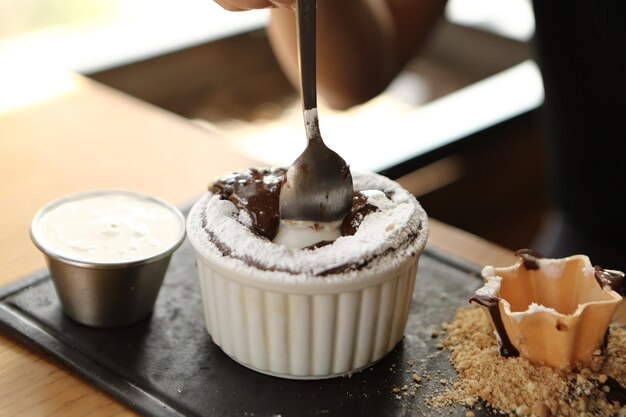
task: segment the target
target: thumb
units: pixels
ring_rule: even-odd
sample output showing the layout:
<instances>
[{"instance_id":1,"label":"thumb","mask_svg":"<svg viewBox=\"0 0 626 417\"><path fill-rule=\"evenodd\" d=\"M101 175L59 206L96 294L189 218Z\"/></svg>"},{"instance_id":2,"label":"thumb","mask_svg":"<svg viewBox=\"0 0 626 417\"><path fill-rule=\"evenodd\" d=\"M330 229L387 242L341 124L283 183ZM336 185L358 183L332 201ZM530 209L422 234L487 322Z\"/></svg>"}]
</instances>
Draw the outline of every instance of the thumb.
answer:
<instances>
[{"instance_id":1,"label":"thumb","mask_svg":"<svg viewBox=\"0 0 626 417\"><path fill-rule=\"evenodd\" d=\"M295 3L296 0L269 0L271 3L278 7L293 9L295 9L296 4Z\"/></svg>"}]
</instances>

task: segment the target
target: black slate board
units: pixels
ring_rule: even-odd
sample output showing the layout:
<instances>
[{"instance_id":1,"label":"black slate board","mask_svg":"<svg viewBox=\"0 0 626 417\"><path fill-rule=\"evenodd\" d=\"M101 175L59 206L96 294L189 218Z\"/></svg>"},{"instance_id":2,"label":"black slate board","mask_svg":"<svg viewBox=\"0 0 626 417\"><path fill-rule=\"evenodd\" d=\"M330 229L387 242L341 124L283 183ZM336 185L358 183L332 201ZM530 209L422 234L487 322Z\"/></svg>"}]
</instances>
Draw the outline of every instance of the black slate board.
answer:
<instances>
[{"instance_id":1,"label":"black slate board","mask_svg":"<svg viewBox=\"0 0 626 417\"><path fill-rule=\"evenodd\" d=\"M213 343L204 326L200 292L192 250L186 241L173 257L152 315L136 324L116 329L98 329L80 325L63 315L47 271L41 271L0 290L0 327L25 343L56 359L91 383L138 411L151 416L363 416L376 416L465 415L466 408L434 409L425 404L426 399L445 388L439 380L453 381L458 377L449 363L447 351L437 349L438 339L431 337L431 331L453 317L456 307L467 305L469 296L480 284L476 268L444 254L428 249L421 257L410 316L404 338L392 352L374 366L350 376L318 381L286 380L261 374L245 368L229 358ZM393 392L394 388L408 385L408 393L413 389L412 372L431 375L432 379L423 382L413 395ZM478 417L494 414L481 404L475 412Z\"/></svg>"}]
</instances>

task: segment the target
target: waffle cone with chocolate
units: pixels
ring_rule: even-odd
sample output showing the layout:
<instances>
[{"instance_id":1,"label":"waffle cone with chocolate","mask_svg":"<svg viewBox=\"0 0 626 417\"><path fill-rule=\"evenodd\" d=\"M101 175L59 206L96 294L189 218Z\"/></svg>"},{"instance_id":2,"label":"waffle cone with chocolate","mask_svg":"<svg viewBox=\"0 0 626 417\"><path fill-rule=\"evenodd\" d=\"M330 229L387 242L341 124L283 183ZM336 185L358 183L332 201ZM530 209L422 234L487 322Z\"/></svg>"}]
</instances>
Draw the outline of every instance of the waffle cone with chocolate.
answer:
<instances>
[{"instance_id":1,"label":"waffle cone with chocolate","mask_svg":"<svg viewBox=\"0 0 626 417\"><path fill-rule=\"evenodd\" d=\"M585 366L590 362L594 352L603 347L606 330L622 300L622 296L615 290L623 284L623 273L592 266L587 256L577 255L561 259L548 259L530 250L522 250L516 253L521 257L516 264L503 268L485 267L482 272L486 284L476 292L472 300L481 305L491 321L501 346L501 353L506 356L515 356L519 354L538 364L543 364L558 368Z\"/></svg>"}]
</instances>

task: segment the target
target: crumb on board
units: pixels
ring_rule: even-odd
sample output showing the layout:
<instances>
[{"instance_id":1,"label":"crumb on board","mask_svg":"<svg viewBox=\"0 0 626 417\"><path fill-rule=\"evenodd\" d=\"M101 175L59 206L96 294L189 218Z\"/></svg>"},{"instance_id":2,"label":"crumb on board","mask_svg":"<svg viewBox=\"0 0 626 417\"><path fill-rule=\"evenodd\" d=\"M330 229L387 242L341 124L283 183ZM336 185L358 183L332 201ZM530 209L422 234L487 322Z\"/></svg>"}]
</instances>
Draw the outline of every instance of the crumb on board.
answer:
<instances>
[{"instance_id":1,"label":"crumb on board","mask_svg":"<svg viewBox=\"0 0 626 417\"><path fill-rule=\"evenodd\" d=\"M500 355L496 341L487 318L478 307L460 308L454 320L443 325L447 337L439 343L450 352L450 360L459 374L459 381L449 384L444 392L431 399L430 405L437 407L459 404L472 407L481 399L501 413L516 416L534 416L538 417L590 415L604 417L626 414L626 408L611 395L610 381L615 381L622 386L626 385L626 330L617 326L611 326L606 351L595 354L590 367L577 370L556 370L549 367L533 365L523 357L505 358ZM470 417L475 414L469 410L465 416Z\"/></svg>"}]
</instances>

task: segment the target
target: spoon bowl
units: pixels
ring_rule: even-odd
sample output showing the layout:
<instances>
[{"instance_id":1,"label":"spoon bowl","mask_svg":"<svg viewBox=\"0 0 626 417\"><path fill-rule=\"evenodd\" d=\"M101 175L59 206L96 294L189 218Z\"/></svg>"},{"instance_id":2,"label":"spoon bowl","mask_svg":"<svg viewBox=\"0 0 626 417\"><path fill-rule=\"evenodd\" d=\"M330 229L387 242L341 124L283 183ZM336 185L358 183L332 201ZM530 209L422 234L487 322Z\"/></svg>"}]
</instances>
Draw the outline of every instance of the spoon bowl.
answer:
<instances>
[{"instance_id":1,"label":"spoon bowl","mask_svg":"<svg viewBox=\"0 0 626 417\"><path fill-rule=\"evenodd\" d=\"M304 152L295 160L286 173L280 196L280 214L282 219L328 222L342 219L350 208L353 194L353 182L349 167L341 156L327 147L321 139L318 132L319 140L310 140Z\"/></svg>"}]
</instances>

